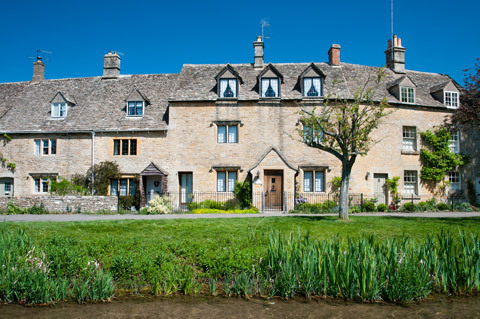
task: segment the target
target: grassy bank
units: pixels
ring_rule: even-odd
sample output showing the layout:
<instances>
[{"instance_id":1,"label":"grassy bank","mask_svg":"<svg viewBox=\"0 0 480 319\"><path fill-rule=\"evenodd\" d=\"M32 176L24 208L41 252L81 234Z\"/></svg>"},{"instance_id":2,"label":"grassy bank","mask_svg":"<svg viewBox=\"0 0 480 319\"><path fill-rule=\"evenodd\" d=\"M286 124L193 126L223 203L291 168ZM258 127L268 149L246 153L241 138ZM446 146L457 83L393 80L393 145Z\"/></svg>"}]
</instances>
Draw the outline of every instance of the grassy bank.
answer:
<instances>
[{"instance_id":1,"label":"grassy bank","mask_svg":"<svg viewBox=\"0 0 480 319\"><path fill-rule=\"evenodd\" d=\"M458 236L459 232L480 233L480 218L458 219L432 219L380 217L352 217L351 222L343 222L334 217L309 217L218 219L182 220L73 222L67 223L8 223L3 226L4 237L3 252L3 263L10 262L9 267L2 267L2 290L10 289L11 294L0 293L0 299L11 301L17 300L29 303L39 303L72 298L79 301L111 298L114 286L116 293L142 293L164 295L179 292L188 294L203 293L221 293L245 295L258 294L264 295L281 294L272 284L272 279L281 278L285 272L271 267L280 260L272 260L274 243L278 243L291 233L299 233L298 242L304 241L303 234L310 233L309 241L329 242L337 234L338 247L345 247L344 251L356 247L371 236L370 256L378 263L380 252L388 248L380 246L397 238L398 242L407 242L403 236L409 237L407 246L395 246L398 251L415 252L426 245L441 246L437 240L427 239L429 235L435 236L443 230L450 236L448 240L455 242L450 254L454 256L461 242ZM8 268L23 269L22 278L30 278L24 274L32 274L31 282L43 280L43 290L51 288L51 292L43 297L29 298L26 294L27 288L8 286L5 280ZM419 289L419 295L405 294L417 298L432 290L455 291L450 287L445 288L437 283L424 282L424 289ZM302 286L296 285L283 295L304 294ZM352 287L351 293L334 296L354 298L359 296ZM357 246L348 246L347 236L352 239ZM23 289L18 299L12 289ZM375 299L380 295L373 293L368 299ZM412 262L418 264L419 257L412 258ZM266 260L270 260L270 268L266 268ZM318 293L318 285L310 293ZM334 291L336 283L332 285L329 291ZM423 278L430 278L432 274L428 273ZM273 232L277 234L272 242ZM16 281L14 276L8 280ZM399 260L389 259L392 263ZM299 278L297 274L290 278ZM410 270L418 272L416 268Z\"/></svg>"}]
</instances>

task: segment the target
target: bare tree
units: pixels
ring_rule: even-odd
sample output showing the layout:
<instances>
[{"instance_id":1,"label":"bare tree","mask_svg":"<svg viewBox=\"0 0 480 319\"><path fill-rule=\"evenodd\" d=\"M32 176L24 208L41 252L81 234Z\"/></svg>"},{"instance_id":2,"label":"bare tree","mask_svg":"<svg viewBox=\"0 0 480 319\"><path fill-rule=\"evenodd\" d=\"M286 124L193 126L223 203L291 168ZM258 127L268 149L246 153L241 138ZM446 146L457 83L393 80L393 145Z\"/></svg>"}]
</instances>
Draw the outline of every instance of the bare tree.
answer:
<instances>
[{"instance_id":1,"label":"bare tree","mask_svg":"<svg viewBox=\"0 0 480 319\"><path fill-rule=\"evenodd\" d=\"M301 105L300 120L303 124L303 129L298 129L298 133L306 145L332 154L342 162L342 178L340 190L339 219L348 219L349 189L350 177L354 163L359 155L365 156L374 142L370 135L373 130L377 128L382 118L391 113L386 109L389 105L385 99L376 102L373 98L373 91L383 83L384 72L382 68L374 79L369 78L361 87L357 89L351 98L342 99L338 97L326 98L323 106L310 108Z\"/></svg>"}]
</instances>

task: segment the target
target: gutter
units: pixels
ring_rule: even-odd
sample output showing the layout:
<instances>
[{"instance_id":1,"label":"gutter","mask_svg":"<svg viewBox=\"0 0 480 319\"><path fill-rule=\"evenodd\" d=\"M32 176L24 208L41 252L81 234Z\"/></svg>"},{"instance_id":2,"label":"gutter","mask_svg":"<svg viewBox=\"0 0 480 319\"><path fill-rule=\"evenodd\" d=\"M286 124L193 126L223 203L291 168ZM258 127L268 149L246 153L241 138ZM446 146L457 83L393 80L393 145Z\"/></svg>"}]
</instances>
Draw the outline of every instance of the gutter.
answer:
<instances>
[{"instance_id":1,"label":"gutter","mask_svg":"<svg viewBox=\"0 0 480 319\"><path fill-rule=\"evenodd\" d=\"M0 134L5 134L3 133L10 134L92 134L92 132L99 133L110 133L129 132L133 133L140 132L157 132L168 131L168 127L163 129L151 129L129 130L99 130L65 131L0 131Z\"/></svg>"},{"instance_id":2,"label":"gutter","mask_svg":"<svg viewBox=\"0 0 480 319\"><path fill-rule=\"evenodd\" d=\"M94 160L95 142L95 131L92 131L91 134L92 141L91 146L91 160L92 174L91 176L92 180L91 191L91 195L94 195L94 175L95 171L94 166Z\"/></svg>"}]
</instances>

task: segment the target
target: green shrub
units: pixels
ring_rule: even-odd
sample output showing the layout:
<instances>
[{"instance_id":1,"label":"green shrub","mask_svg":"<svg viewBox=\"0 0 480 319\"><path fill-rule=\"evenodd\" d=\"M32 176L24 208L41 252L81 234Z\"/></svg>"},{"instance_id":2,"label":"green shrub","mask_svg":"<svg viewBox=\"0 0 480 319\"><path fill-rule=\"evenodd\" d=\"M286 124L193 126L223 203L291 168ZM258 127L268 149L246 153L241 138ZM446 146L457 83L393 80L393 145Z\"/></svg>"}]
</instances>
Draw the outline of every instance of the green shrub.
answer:
<instances>
[{"instance_id":1,"label":"green shrub","mask_svg":"<svg viewBox=\"0 0 480 319\"><path fill-rule=\"evenodd\" d=\"M253 208L247 209L224 210L214 209L198 208L200 209L195 209L190 212L193 214L254 214L258 213L258 210Z\"/></svg>"},{"instance_id":2,"label":"green shrub","mask_svg":"<svg viewBox=\"0 0 480 319\"><path fill-rule=\"evenodd\" d=\"M457 210L465 212L472 212L473 210L469 202L463 202L455 206L455 210Z\"/></svg>"},{"instance_id":3,"label":"green shrub","mask_svg":"<svg viewBox=\"0 0 480 319\"><path fill-rule=\"evenodd\" d=\"M35 204L31 207L24 209L24 213L27 214L47 214L49 213L47 209L44 206L42 202L39 205Z\"/></svg>"},{"instance_id":4,"label":"green shrub","mask_svg":"<svg viewBox=\"0 0 480 319\"><path fill-rule=\"evenodd\" d=\"M352 206L349 208L349 212L350 214L355 213L360 213L361 211L361 207L359 206Z\"/></svg>"},{"instance_id":5,"label":"green shrub","mask_svg":"<svg viewBox=\"0 0 480 319\"><path fill-rule=\"evenodd\" d=\"M449 209L448 205L445 203L442 202L437 204L437 209L441 211L444 211Z\"/></svg>"},{"instance_id":6,"label":"green shrub","mask_svg":"<svg viewBox=\"0 0 480 319\"><path fill-rule=\"evenodd\" d=\"M377 211L381 212L385 212L388 211L388 206L386 204L382 203L380 203L379 205L378 203L377 210Z\"/></svg>"},{"instance_id":7,"label":"green shrub","mask_svg":"<svg viewBox=\"0 0 480 319\"><path fill-rule=\"evenodd\" d=\"M7 204L5 213L8 214L23 214L24 212L24 210L18 207L13 200L9 200Z\"/></svg>"},{"instance_id":8,"label":"green shrub","mask_svg":"<svg viewBox=\"0 0 480 319\"><path fill-rule=\"evenodd\" d=\"M50 179L50 193L56 195L60 196L71 195L71 194L84 196L88 194L88 190L82 186L78 185L75 184L75 183L63 178L60 178L58 182L54 179Z\"/></svg>"},{"instance_id":9,"label":"green shrub","mask_svg":"<svg viewBox=\"0 0 480 319\"><path fill-rule=\"evenodd\" d=\"M363 211L366 212L374 212L375 210L375 202L371 200L367 200L367 201L363 203Z\"/></svg>"},{"instance_id":10,"label":"green shrub","mask_svg":"<svg viewBox=\"0 0 480 319\"><path fill-rule=\"evenodd\" d=\"M422 211L426 211L431 210L431 205L429 203L422 201L423 202L419 202L417 206L417 210Z\"/></svg>"},{"instance_id":11,"label":"green shrub","mask_svg":"<svg viewBox=\"0 0 480 319\"><path fill-rule=\"evenodd\" d=\"M235 198L239 204L241 209L242 208L246 208L250 207L252 201L251 192L251 185L249 181L242 182L236 181L234 192Z\"/></svg>"},{"instance_id":12,"label":"green shrub","mask_svg":"<svg viewBox=\"0 0 480 319\"><path fill-rule=\"evenodd\" d=\"M404 204L403 209L405 211L412 212L416 210L416 206L415 204L411 202L408 202Z\"/></svg>"},{"instance_id":13,"label":"green shrub","mask_svg":"<svg viewBox=\"0 0 480 319\"><path fill-rule=\"evenodd\" d=\"M135 196L119 196L120 207L125 210L130 210L132 206L138 209L139 205L138 198Z\"/></svg>"},{"instance_id":14,"label":"green shrub","mask_svg":"<svg viewBox=\"0 0 480 319\"><path fill-rule=\"evenodd\" d=\"M157 195L155 195L153 199L149 201L149 205L147 208L147 213L150 214L168 214L172 213L172 206L171 208L170 200L168 196L163 196L161 197Z\"/></svg>"}]
</instances>

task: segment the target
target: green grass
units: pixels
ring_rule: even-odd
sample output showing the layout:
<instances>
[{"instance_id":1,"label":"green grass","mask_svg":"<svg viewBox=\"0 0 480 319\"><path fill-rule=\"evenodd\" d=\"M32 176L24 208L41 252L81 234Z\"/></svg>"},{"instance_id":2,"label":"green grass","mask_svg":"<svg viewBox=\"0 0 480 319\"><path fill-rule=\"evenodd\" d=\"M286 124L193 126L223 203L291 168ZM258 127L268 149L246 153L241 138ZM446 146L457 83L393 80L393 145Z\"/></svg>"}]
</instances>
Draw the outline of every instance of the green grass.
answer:
<instances>
[{"instance_id":1,"label":"green grass","mask_svg":"<svg viewBox=\"0 0 480 319\"><path fill-rule=\"evenodd\" d=\"M29 246L35 246L37 252L45 252L45 260L50 266L49 278L78 278L88 264L96 263L113 278L115 287L133 292L147 292L158 295L180 292L193 295L203 289L207 294L210 289L208 283L218 279L225 282L225 290L246 294L253 289L249 282L259 269L259 261L267 256L270 235L273 231L287 237L289 233L309 233L311 239L325 240L337 235L341 238L364 238L370 235L380 243L394 237L401 238L405 236L419 243L424 242L428 235L434 236L444 230L456 234L460 231L468 233L480 233L480 218L457 219L445 218L412 218L352 216L350 221L346 222L327 216L309 216L305 217L288 217L179 220L134 220L79 222L10 222L5 224L9 232L23 231L30 241ZM92 299L94 294L81 287L81 281L76 280L74 300ZM102 287L106 287L101 280L105 280L96 275L91 279ZM269 286L268 278L263 282L256 282L257 286ZM230 285L225 278L233 278ZM19 251L19 255L24 255L25 251Z\"/></svg>"}]
</instances>

